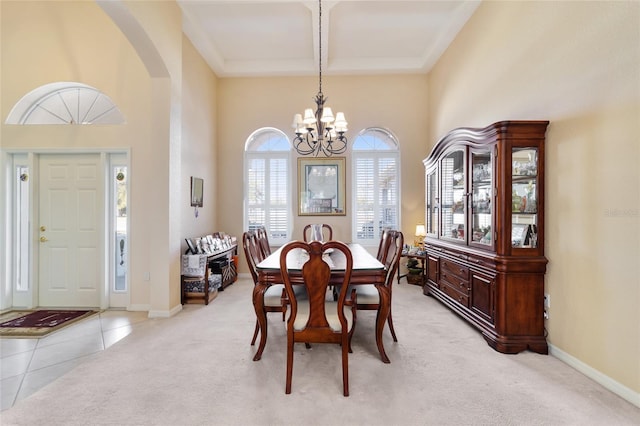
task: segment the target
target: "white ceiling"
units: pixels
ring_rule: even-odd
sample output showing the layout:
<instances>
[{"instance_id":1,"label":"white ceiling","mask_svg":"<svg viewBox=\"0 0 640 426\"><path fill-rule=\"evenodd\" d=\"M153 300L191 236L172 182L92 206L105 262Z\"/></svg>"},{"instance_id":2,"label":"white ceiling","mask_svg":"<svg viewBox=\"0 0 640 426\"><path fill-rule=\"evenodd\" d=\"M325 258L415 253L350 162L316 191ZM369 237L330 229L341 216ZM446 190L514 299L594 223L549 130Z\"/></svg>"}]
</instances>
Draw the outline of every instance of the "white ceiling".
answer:
<instances>
[{"instance_id":1,"label":"white ceiling","mask_svg":"<svg viewBox=\"0 0 640 426\"><path fill-rule=\"evenodd\" d=\"M477 8L481 0L415 0L409 1L359 0L325 1L322 5L322 73L327 75L408 73L427 73ZM183 31L219 77L256 76L290 76L313 75L318 73L318 1L282 0L177 0L183 12Z\"/></svg>"}]
</instances>

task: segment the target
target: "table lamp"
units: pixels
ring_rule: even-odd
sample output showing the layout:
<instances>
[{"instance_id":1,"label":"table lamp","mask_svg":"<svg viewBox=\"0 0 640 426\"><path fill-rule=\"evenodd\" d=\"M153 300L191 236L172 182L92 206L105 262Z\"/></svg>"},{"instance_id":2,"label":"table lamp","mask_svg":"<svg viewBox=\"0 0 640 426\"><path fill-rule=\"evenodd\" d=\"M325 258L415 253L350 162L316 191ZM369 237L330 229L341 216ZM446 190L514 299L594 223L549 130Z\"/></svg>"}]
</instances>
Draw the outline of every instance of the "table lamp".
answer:
<instances>
[{"instance_id":1,"label":"table lamp","mask_svg":"<svg viewBox=\"0 0 640 426\"><path fill-rule=\"evenodd\" d=\"M414 245L418 247L422 247L426 233L425 225L423 224L417 224L416 227Z\"/></svg>"}]
</instances>

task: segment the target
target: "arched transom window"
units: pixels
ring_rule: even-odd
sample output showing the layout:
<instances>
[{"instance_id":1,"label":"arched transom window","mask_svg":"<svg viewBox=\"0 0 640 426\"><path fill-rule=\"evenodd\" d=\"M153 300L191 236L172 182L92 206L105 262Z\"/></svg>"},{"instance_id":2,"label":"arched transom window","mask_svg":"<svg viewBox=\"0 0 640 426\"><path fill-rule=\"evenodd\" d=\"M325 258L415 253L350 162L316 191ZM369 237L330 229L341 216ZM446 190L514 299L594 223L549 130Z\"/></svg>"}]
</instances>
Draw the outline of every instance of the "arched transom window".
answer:
<instances>
[{"instance_id":1,"label":"arched transom window","mask_svg":"<svg viewBox=\"0 0 640 426\"><path fill-rule=\"evenodd\" d=\"M119 109L109 97L97 89L82 83L72 82L57 82L40 86L27 94L17 102L7 117L6 124L19 124L23 125L40 124L123 124L125 120Z\"/></svg>"}]
</instances>

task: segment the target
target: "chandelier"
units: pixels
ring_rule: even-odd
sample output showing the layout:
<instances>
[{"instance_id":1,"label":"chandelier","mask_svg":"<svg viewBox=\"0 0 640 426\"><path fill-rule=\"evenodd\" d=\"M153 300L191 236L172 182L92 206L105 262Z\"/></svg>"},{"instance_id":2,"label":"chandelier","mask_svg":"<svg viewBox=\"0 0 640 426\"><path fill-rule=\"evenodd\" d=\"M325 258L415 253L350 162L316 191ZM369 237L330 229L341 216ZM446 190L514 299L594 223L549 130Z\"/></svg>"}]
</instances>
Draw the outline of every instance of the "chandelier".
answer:
<instances>
[{"instance_id":1,"label":"chandelier","mask_svg":"<svg viewBox=\"0 0 640 426\"><path fill-rule=\"evenodd\" d=\"M318 34L319 48L319 90L314 100L317 106L314 114L312 108L305 109L304 114L295 114L293 126L296 136L293 142L294 147L300 155L313 155L318 156L321 152L326 156L345 153L347 146L347 139L344 135L347 130L347 122L343 113L339 111L334 118L331 108L323 106L327 100L322 93L322 9L321 0L319 0L319 30Z\"/></svg>"}]
</instances>

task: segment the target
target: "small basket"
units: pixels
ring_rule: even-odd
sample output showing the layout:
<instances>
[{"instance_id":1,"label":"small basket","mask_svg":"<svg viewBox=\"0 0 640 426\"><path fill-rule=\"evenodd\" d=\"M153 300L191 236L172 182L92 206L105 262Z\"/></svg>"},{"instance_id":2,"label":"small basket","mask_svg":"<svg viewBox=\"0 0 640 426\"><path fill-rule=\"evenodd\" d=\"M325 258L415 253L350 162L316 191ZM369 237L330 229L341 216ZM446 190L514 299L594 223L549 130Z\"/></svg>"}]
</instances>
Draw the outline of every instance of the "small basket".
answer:
<instances>
[{"instance_id":1,"label":"small basket","mask_svg":"<svg viewBox=\"0 0 640 426\"><path fill-rule=\"evenodd\" d=\"M407 274L406 277L408 283L411 284L421 285L424 284L423 279L423 275L421 274Z\"/></svg>"},{"instance_id":2,"label":"small basket","mask_svg":"<svg viewBox=\"0 0 640 426\"><path fill-rule=\"evenodd\" d=\"M207 256L205 255L183 255L182 257L181 274L186 277L205 277L205 272Z\"/></svg>"}]
</instances>

